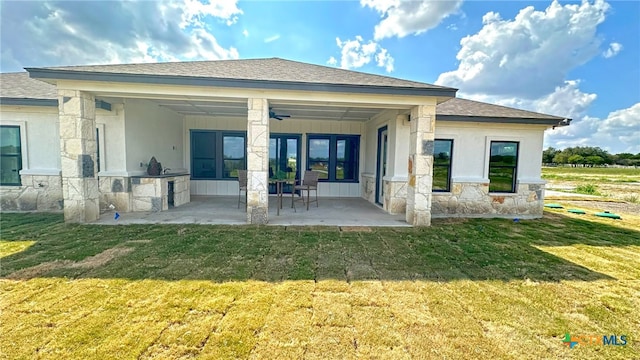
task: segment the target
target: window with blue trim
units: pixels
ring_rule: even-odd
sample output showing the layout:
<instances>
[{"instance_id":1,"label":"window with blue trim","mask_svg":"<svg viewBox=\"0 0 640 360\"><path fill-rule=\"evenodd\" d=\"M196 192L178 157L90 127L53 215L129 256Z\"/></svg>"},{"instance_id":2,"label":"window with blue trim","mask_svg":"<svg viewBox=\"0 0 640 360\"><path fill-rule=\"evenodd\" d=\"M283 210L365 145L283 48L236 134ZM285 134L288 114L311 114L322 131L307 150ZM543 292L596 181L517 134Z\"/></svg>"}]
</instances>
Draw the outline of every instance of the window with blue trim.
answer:
<instances>
[{"instance_id":1,"label":"window with blue trim","mask_svg":"<svg viewBox=\"0 0 640 360\"><path fill-rule=\"evenodd\" d=\"M242 132L203 130L191 130L191 178L199 180L210 180L233 179L237 178L237 170L246 168L246 133Z\"/></svg>"},{"instance_id":2,"label":"window with blue trim","mask_svg":"<svg viewBox=\"0 0 640 360\"><path fill-rule=\"evenodd\" d=\"M453 140L447 139L435 139L434 144L433 181L432 179L433 184L432 188L434 192L446 192L450 191L452 158Z\"/></svg>"},{"instance_id":3,"label":"window with blue trim","mask_svg":"<svg viewBox=\"0 0 640 360\"><path fill-rule=\"evenodd\" d=\"M359 149L360 135L339 135L317 134L311 134L307 136L307 170L311 170L319 172L319 181L338 182L358 182Z\"/></svg>"},{"instance_id":4,"label":"window with blue trim","mask_svg":"<svg viewBox=\"0 0 640 360\"><path fill-rule=\"evenodd\" d=\"M12 126L2 125L0 128L0 185L8 185L17 186L21 185L21 180L19 172L22 168L22 156L21 143L20 126Z\"/></svg>"}]
</instances>

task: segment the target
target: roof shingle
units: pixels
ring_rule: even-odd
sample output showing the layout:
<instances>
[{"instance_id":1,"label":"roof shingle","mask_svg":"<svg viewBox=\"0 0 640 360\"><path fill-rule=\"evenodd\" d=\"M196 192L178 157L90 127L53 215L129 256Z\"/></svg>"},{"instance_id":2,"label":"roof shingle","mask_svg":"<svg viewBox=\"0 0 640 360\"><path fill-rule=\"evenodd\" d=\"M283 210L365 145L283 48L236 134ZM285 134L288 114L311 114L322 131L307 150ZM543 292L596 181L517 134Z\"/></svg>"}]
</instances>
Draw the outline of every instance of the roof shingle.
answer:
<instances>
[{"instance_id":1,"label":"roof shingle","mask_svg":"<svg viewBox=\"0 0 640 360\"><path fill-rule=\"evenodd\" d=\"M53 67L47 69L109 73L166 75L175 76L233 78L255 80L290 81L318 83L351 84L349 85L431 88L445 88L429 84L358 72L274 58L268 59L234 60L165 63ZM564 118L555 116L459 98L452 98L437 106L436 115L446 117L471 118L475 117L492 118L560 120ZM0 97L22 99L57 99L57 92L55 86L29 77L28 72L0 74Z\"/></svg>"},{"instance_id":2,"label":"roof shingle","mask_svg":"<svg viewBox=\"0 0 640 360\"><path fill-rule=\"evenodd\" d=\"M556 116L529 111L503 106L459 98L452 98L438 105L436 111L437 115L443 116L462 117L504 118L562 120L565 118Z\"/></svg>"},{"instance_id":3,"label":"roof shingle","mask_svg":"<svg viewBox=\"0 0 640 360\"><path fill-rule=\"evenodd\" d=\"M20 72L16 73L0 73L0 97L5 98L28 99L57 99L57 92L56 87L47 83L34 79L30 78L28 72Z\"/></svg>"},{"instance_id":4,"label":"roof shingle","mask_svg":"<svg viewBox=\"0 0 640 360\"><path fill-rule=\"evenodd\" d=\"M260 59L224 60L127 64L77 66L55 67L43 68L50 70L121 74L174 76L248 80L293 82L301 83L374 86L416 88L423 89L452 89L452 88L419 82L331 67L305 63L277 58Z\"/></svg>"}]
</instances>

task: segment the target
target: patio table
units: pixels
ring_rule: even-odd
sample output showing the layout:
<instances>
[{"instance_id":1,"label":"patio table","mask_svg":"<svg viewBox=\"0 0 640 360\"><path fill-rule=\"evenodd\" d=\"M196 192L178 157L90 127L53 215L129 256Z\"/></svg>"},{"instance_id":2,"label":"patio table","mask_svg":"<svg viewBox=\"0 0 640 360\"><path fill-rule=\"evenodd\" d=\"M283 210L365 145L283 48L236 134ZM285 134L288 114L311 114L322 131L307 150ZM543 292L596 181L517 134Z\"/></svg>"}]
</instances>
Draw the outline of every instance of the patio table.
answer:
<instances>
[{"instance_id":1,"label":"patio table","mask_svg":"<svg viewBox=\"0 0 640 360\"><path fill-rule=\"evenodd\" d=\"M277 216L279 216L280 209L282 209L283 191L284 184L291 183L293 183L293 180L287 179L275 179L271 178L270 177L269 182L276 185L277 205ZM292 201L292 207L294 208L294 212L297 212L295 206L295 205ZM292 190L293 192L293 188L292 186Z\"/></svg>"}]
</instances>

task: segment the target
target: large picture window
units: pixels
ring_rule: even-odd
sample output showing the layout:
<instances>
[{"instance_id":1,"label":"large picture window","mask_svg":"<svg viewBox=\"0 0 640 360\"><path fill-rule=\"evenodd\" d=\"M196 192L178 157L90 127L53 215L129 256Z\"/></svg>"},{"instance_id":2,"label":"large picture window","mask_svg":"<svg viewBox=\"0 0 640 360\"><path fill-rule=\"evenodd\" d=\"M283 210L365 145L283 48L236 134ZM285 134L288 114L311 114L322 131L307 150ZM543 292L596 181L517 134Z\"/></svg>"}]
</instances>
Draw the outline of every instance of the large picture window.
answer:
<instances>
[{"instance_id":1,"label":"large picture window","mask_svg":"<svg viewBox=\"0 0 640 360\"><path fill-rule=\"evenodd\" d=\"M342 182L358 182L359 139L359 135L335 135L313 134L307 136L307 169L319 172L319 181Z\"/></svg>"},{"instance_id":2,"label":"large picture window","mask_svg":"<svg viewBox=\"0 0 640 360\"><path fill-rule=\"evenodd\" d=\"M237 170L246 168L246 137L245 133L239 132L215 131L205 130L191 130L191 179L204 180L233 179L237 178Z\"/></svg>"},{"instance_id":3,"label":"large picture window","mask_svg":"<svg viewBox=\"0 0 640 360\"><path fill-rule=\"evenodd\" d=\"M452 160L452 156L453 140L447 139L436 139L434 143L433 184L432 188L434 192L446 192L450 191L451 168Z\"/></svg>"},{"instance_id":4,"label":"large picture window","mask_svg":"<svg viewBox=\"0 0 640 360\"><path fill-rule=\"evenodd\" d=\"M489 192L497 192L512 193L516 192L517 167L518 159L519 142L496 141L492 141L490 147L489 178L490 182L489 187Z\"/></svg>"},{"instance_id":5,"label":"large picture window","mask_svg":"<svg viewBox=\"0 0 640 360\"><path fill-rule=\"evenodd\" d=\"M21 184L20 174L19 173L22 168L22 155L20 129L20 126L8 126L2 125L0 128L0 185L20 186Z\"/></svg>"}]
</instances>

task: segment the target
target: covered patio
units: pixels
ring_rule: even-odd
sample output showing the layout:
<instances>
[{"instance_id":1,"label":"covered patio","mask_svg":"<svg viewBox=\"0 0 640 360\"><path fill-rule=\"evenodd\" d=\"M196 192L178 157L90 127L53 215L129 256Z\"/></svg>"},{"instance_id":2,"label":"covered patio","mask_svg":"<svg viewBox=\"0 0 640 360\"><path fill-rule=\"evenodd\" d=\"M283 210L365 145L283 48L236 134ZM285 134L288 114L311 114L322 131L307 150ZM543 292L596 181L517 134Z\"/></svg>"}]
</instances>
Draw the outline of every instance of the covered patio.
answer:
<instances>
[{"instance_id":1,"label":"covered patio","mask_svg":"<svg viewBox=\"0 0 640 360\"><path fill-rule=\"evenodd\" d=\"M392 215L362 198L321 198L318 207L312 204L308 212L301 202L297 201L295 211L291 206L291 198L285 196L280 214L277 215L277 200L275 196L269 196L269 220L268 225L293 226L410 226L405 220L404 214ZM230 225L247 225L246 214L243 204L237 208L237 196L193 196L190 203L161 212L139 212L119 213L119 218L115 220L115 211L103 213L95 224L113 225L126 224L207 224Z\"/></svg>"}]
</instances>

